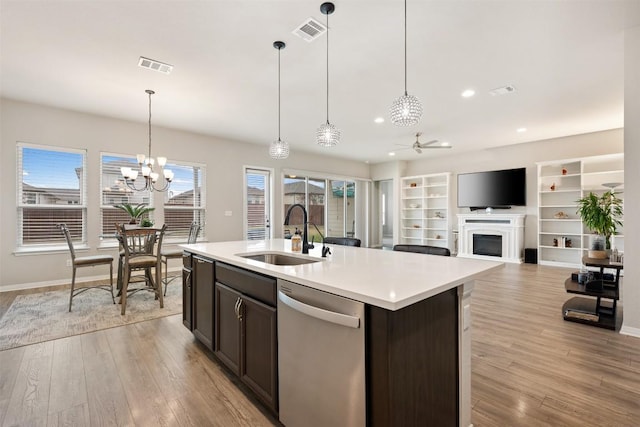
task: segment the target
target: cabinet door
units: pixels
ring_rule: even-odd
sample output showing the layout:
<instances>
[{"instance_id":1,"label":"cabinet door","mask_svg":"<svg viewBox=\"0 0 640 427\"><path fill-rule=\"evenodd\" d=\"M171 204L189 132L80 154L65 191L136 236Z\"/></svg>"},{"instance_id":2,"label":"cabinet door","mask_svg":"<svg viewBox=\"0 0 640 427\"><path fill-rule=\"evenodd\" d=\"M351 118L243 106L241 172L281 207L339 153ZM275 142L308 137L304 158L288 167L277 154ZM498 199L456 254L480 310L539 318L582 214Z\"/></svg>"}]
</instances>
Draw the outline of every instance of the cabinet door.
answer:
<instances>
[{"instance_id":1,"label":"cabinet door","mask_svg":"<svg viewBox=\"0 0 640 427\"><path fill-rule=\"evenodd\" d=\"M242 301L240 306L241 320L241 331L242 335L240 376L243 382L249 386L263 401L275 411L277 411L277 334L276 309L242 294Z\"/></svg>"},{"instance_id":2,"label":"cabinet door","mask_svg":"<svg viewBox=\"0 0 640 427\"><path fill-rule=\"evenodd\" d=\"M214 331L213 327L214 293L214 266L213 261L193 256L192 286L193 310L192 314L194 335L208 348L213 349L213 339Z\"/></svg>"},{"instance_id":3,"label":"cabinet door","mask_svg":"<svg viewBox=\"0 0 640 427\"><path fill-rule=\"evenodd\" d=\"M241 294L219 283L215 283L215 300L216 304L215 311L215 339L214 354L238 376L240 372L240 319L239 306L241 299Z\"/></svg>"},{"instance_id":4,"label":"cabinet door","mask_svg":"<svg viewBox=\"0 0 640 427\"><path fill-rule=\"evenodd\" d=\"M191 331L192 329L192 290L191 273L191 269L183 268L182 272L183 284L183 290L182 294L183 304L183 325Z\"/></svg>"}]
</instances>

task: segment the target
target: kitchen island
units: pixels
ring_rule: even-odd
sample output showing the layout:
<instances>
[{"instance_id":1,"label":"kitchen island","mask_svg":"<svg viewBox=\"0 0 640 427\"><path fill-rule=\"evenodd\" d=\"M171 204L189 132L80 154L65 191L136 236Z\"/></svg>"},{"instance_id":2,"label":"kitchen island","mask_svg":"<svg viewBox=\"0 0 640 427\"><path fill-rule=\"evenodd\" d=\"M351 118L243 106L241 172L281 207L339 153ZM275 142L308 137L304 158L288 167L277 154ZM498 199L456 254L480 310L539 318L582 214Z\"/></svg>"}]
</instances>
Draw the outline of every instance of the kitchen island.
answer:
<instances>
[{"instance_id":1,"label":"kitchen island","mask_svg":"<svg viewBox=\"0 0 640 427\"><path fill-rule=\"evenodd\" d=\"M289 240L275 239L267 241L243 241L182 245L185 252L184 295L185 300L184 321L221 361L239 375L274 412L278 413L278 378L285 378L288 364L278 366L278 343L284 340L280 326L280 299L289 299L280 293L277 305L275 283L291 283L363 303L364 315L359 327L363 330L363 389L359 393L365 407L362 417L370 425L470 425L470 297L474 279L503 265L498 262L331 245L332 255L321 258L321 244L310 250L308 255L292 254ZM265 253L285 255L309 264L279 265L254 259ZM258 364L274 366L269 372L251 367L257 356L249 354L252 347L267 360ZM229 317L239 319L229 334Z\"/></svg>"}]
</instances>

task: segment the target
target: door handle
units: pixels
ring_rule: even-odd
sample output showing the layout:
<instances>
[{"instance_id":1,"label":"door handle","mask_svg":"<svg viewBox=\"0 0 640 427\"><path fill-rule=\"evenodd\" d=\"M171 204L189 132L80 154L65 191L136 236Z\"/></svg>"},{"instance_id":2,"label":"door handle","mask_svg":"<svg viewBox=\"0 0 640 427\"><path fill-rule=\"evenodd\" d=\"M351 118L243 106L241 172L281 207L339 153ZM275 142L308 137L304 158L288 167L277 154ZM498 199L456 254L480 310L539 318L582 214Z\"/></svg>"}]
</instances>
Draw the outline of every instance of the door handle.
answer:
<instances>
[{"instance_id":1,"label":"door handle","mask_svg":"<svg viewBox=\"0 0 640 427\"><path fill-rule=\"evenodd\" d=\"M304 303L293 298L279 290L278 292L278 297L281 302L292 309L312 317L325 321L340 325L357 329L360 327L360 318L356 316L352 316L327 310Z\"/></svg>"}]
</instances>

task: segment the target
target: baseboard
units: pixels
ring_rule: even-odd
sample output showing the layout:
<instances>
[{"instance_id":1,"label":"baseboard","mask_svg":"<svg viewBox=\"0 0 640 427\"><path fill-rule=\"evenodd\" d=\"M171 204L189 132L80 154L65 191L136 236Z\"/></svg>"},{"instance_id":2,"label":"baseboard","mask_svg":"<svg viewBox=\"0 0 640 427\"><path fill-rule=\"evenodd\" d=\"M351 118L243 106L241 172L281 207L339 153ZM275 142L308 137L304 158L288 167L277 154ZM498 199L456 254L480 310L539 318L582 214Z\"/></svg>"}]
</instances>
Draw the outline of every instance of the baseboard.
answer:
<instances>
[{"instance_id":1,"label":"baseboard","mask_svg":"<svg viewBox=\"0 0 640 427\"><path fill-rule=\"evenodd\" d=\"M636 328L628 326L623 325L620 330L620 334L627 335L640 338L640 328Z\"/></svg>"},{"instance_id":2,"label":"baseboard","mask_svg":"<svg viewBox=\"0 0 640 427\"><path fill-rule=\"evenodd\" d=\"M4 292L17 291L54 286L69 285L70 283L70 278L64 278L66 279L51 280L40 282L36 282L6 285L0 286L0 293ZM75 279L77 284L109 279L109 275L101 275L99 276L89 276ZM173 267L168 270L170 272L180 271L183 267ZM114 270L114 285L115 287L116 273Z\"/></svg>"}]
</instances>

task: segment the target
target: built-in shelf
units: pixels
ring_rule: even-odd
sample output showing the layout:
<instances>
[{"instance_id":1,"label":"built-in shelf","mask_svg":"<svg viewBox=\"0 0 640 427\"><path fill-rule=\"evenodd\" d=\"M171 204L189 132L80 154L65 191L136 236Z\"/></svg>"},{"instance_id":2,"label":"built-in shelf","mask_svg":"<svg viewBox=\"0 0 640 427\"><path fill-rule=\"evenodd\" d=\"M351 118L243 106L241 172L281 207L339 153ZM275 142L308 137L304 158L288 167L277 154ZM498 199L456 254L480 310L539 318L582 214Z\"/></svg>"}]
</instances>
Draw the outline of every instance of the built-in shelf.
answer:
<instances>
[{"instance_id":1,"label":"built-in shelf","mask_svg":"<svg viewBox=\"0 0 640 427\"><path fill-rule=\"evenodd\" d=\"M450 220L453 209L451 205L450 188L451 173L435 174L405 177L401 178L401 222L400 226L401 232L400 243L421 244L451 248L451 231Z\"/></svg>"},{"instance_id":2,"label":"built-in shelf","mask_svg":"<svg viewBox=\"0 0 640 427\"><path fill-rule=\"evenodd\" d=\"M577 201L591 192L602 194L610 189L601 184L612 182L618 182L622 184L614 190L620 198L625 198L622 192L624 179L624 154L606 155L538 163L538 260L540 264L580 268L582 256L586 255L589 248L590 230L586 229L576 212L578 208ZM623 229L618 229L619 234L612 237L614 247L624 252L624 240ZM559 243L563 237L571 239L571 247L561 247ZM568 216L567 218L555 218L561 212ZM558 246L554 245L554 239L558 240Z\"/></svg>"}]
</instances>

